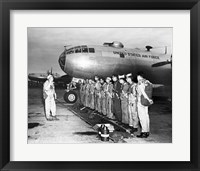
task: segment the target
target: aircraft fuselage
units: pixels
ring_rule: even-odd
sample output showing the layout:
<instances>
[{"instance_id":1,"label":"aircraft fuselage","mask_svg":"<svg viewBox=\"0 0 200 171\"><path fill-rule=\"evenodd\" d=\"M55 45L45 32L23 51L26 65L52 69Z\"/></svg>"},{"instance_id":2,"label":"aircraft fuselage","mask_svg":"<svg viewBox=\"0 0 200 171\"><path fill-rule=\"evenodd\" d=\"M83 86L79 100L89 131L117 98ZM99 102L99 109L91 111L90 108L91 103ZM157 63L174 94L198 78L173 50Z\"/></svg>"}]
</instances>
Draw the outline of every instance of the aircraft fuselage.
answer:
<instances>
[{"instance_id":1,"label":"aircraft fuselage","mask_svg":"<svg viewBox=\"0 0 200 171\"><path fill-rule=\"evenodd\" d=\"M159 54L148 51L136 49L121 48L117 48L108 46L99 46L86 45L82 46L78 46L70 48L66 50L60 55L59 62L61 67L64 72L73 77L80 78L94 78L97 74L97 76L105 78L105 77L114 75L119 75L131 73L135 75L140 71L144 72L146 76L152 83L157 84L171 85L172 81L171 65L165 65L158 67L152 67L153 64L168 60L170 60L171 55L165 54Z\"/></svg>"}]
</instances>

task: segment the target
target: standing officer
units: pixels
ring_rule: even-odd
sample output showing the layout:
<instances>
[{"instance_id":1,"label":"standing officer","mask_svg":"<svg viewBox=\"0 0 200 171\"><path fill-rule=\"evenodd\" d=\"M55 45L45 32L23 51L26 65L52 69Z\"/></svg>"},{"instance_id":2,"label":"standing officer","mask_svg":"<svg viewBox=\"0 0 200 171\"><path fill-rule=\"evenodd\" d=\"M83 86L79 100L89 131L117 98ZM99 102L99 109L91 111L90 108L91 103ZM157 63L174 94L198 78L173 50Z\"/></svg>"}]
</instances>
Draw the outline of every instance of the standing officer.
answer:
<instances>
[{"instance_id":1,"label":"standing officer","mask_svg":"<svg viewBox=\"0 0 200 171\"><path fill-rule=\"evenodd\" d=\"M129 120L129 126L132 128L131 133L137 132L138 130L139 125L139 121L137 111L137 103L136 98L137 100L136 95L137 97L136 89L136 85L137 85L133 80L133 78L131 74L127 75L127 82L129 83L128 96L128 104Z\"/></svg>"},{"instance_id":2,"label":"standing officer","mask_svg":"<svg viewBox=\"0 0 200 171\"><path fill-rule=\"evenodd\" d=\"M101 85L99 79L99 77L95 76L95 93L94 94L95 100L94 105L95 103L95 110L99 112L101 111L100 108L100 91Z\"/></svg>"},{"instance_id":3,"label":"standing officer","mask_svg":"<svg viewBox=\"0 0 200 171\"><path fill-rule=\"evenodd\" d=\"M143 73L138 73L137 78L138 82L136 90L137 90L137 106L139 119L141 126L141 134L136 137L143 138L147 138L149 136L150 126L150 121L148 111L148 106L144 106L141 101L142 96L147 100L148 100L150 104L153 104L153 102L147 95L145 91L145 86L149 85L147 84L152 84L147 80L145 79Z\"/></svg>"},{"instance_id":4,"label":"standing officer","mask_svg":"<svg viewBox=\"0 0 200 171\"><path fill-rule=\"evenodd\" d=\"M85 107L89 107L89 88L90 84L89 86L89 81L90 80L86 79L85 90Z\"/></svg>"},{"instance_id":5,"label":"standing officer","mask_svg":"<svg viewBox=\"0 0 200 171\"><path fill-rule=\"evenodd\" d=\"M106 115L106 93L105 95L106 89L106 84L104 80L102 79L100 79L101 87L100 91L101 97L100 103L101 105L101 113L104 115Z\"/></svg>"},{"instance_id":6,"label":"standing officer","mask_svg":"<svg viewBox=\"0 0 200 171\"><path fill-rule=\"evenodd\" d=\"M121 101L122 115L122 123L127 124L129 124L129 120L128 107L128 90L129 86L127 82L125 80L125 76L123 75L124 76L119 76L120 80L120 82L122 85L121 87L122 91L120 97Z\"/></svg>"},{"instance_id":7,"label":"standing officer","mask_svg":"<svg viewBox=\"0 0 200 171\"><path fill-rule=\"evenodd\" d=\"M94 109L94 87L95 89L94 83L92 79L90 79L89 82L89 107L92 109Z\"/></svg>"},{"instance_id":8,"label":"standing officer","mask_svg":"<svg viewBox=\"0 0 200 171\"><path fill-rule=\"evenodd\" d=\"M57 97L55 92L55 88L53 80L53 76L52 75L48 75L47 78L47 82L46 80L43 86L43 97L45 100L45 109L46 119L49 120L59 120L56 116L56 107L55 100ZM51 116L52 114L52 118Z\"/></svg>"},{"instance_id":9,"label":"standing officer","mask_svg":"<svg viewBox=\"0 0 200 171\"><path fill-rule=\"evenodd\" d=\"M78 83L76 83L76 87L78 98L77 103L80 105L78 106L82 105L81 98L81 92L82 80L78 80Z\"/></svg>"},{"instance_id":10,"label":"standing officer","mask_svg":"<svg viewBox=\"0 0 200 171\"><path fill-rule=\"evenodd\" d=\"M82 80L80 86L80 100L82 105L85 106L85 98L84 100L85 96L84 98L85 94L85 80Z\"/></svg>"},{"instance_id":11,"label":"standing officer","mask_svg":"<svg viewBox=\"0 0 200 171\"><path fill-rule=\"evenodd\" d=\"M108 118L113 119L114 119L114 117L112 111L112 98L113 86L111 82L111 78L109 77L107 77L106 80L106 114Z\"/></svg>"},{"instance_id":12,"label":"standing officer","mask_svg":"<svg viewBox=\"0 0 200 171\"><path fill-rule=\"evenodd\" d=\"M121 104L120 96L121 92L121 83L118 81L117 76L113 75L112 77L113 83L114 81L113 88L113 113L117 120L120 122L122 121L122 117Z\"/></svg>"}]
</instances>

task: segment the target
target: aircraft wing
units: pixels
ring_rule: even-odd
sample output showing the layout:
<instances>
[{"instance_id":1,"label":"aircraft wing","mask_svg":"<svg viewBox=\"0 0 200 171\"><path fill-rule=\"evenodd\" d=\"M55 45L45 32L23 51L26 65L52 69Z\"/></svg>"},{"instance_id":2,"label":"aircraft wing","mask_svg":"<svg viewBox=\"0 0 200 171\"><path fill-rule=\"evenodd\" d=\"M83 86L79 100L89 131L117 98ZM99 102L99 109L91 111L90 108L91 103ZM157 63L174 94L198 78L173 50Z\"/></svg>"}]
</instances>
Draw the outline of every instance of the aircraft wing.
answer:
<instances>
[{"instance_id":1,"label":"aircraft wing","mask_svg":"<svg viewBox=\"0 0 200 171\"><path fill-rule=\"evenodd\" d=\"M47 78L48 74L44 73L30 73L28 76L29 80L33 81L44 82L48 79ZM56 81L56 80L61 78L61 76L57 74L53 74L54 78L54 81Z\"/></svg>"},{"instance_id":2,"label":"aircraft wing","mask_svg":"<svg viewBox=\"0 0 200 171\"><path fill-rule=\"evenodd\" d=\"M28 75L28 79L32 81L45 82L47 79L48 74L42 73L31 73ZM53 75L55 84L56 83L63 83L68 84L72 81L72 77L68 75L64 75L60 76L60 75L56 73L54 74Z\"/></svg>"}]
</instances>

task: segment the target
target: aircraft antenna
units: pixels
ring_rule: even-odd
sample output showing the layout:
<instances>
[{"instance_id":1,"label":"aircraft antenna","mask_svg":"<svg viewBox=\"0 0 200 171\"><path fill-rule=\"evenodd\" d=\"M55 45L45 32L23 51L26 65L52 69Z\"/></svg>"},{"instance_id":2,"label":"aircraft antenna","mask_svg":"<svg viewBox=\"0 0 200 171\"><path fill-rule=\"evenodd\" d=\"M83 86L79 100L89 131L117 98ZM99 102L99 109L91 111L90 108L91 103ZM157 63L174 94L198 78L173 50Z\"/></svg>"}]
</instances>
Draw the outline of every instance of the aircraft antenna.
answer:
<instances>
[{"instance_id":1,"label":"aircraft antenna","mask_svg":"<svg viewBox=\"0 0 200 171\"><path fill-rule=\"evenodd\" d=\"M154 48L148 45L146 47L147 51L150 51L150 49Z\"/></svg>"}]
</instances>

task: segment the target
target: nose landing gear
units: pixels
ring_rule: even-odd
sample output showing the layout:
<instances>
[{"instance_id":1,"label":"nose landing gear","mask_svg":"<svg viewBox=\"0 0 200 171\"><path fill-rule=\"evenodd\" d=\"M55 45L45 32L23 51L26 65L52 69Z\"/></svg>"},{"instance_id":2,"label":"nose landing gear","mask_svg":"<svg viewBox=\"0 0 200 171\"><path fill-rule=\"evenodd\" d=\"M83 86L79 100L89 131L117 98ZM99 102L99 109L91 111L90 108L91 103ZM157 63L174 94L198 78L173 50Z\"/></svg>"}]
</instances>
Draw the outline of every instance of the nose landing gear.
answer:
<instances>
[{"instance_id":1,"label":"nose landing gear","mask_svg":"<svg viewBox=\"0 0 200 171\"><path fill-rule=\"evenodd\" d=\"M65 94L64 95L64 100L67 102L65 103L74 104L76 102L78 97L76 92L72 90L68 91L67 90Z\"/></svg>"}]
</instances>

